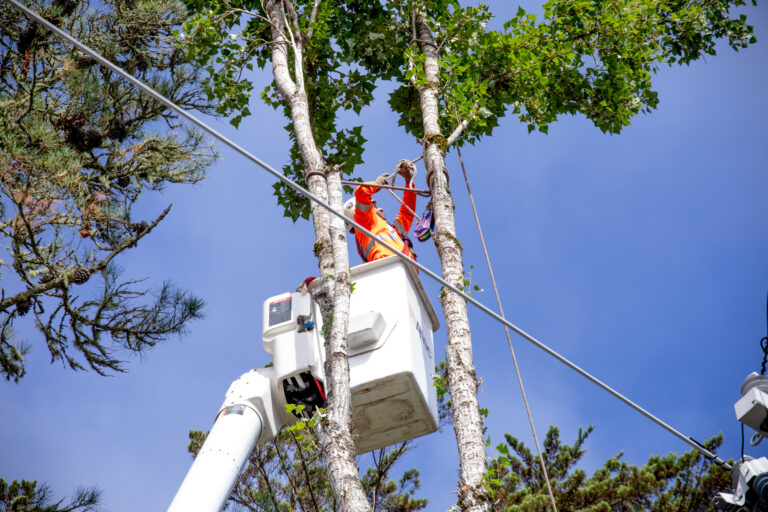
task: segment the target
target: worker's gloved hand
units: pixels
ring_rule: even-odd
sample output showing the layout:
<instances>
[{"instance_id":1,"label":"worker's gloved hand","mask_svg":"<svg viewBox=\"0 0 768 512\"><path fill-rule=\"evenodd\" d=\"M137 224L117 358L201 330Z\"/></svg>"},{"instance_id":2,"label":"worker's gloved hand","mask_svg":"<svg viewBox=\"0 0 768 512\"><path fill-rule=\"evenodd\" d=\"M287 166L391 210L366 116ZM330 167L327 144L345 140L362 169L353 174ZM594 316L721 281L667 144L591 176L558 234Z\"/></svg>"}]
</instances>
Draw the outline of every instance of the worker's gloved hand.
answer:
<instances>
[{"instance_id":1,"label":"worker's gloved hand","mask_svg":"<svg viewBox=\"0 0 768 512\"><path fill-rule=\"evenodd\" d=\"M375 181L376 185L380 186L387 185L390 176L388 173L384 173L377 177Z\"/></svg>"},{"instance_id":2,"label":"worker's gloved hand","mask_svg":"<svg viewBox=\"0 0 768 512\"><path fill-rule=\"evenodd\" d=\"M407 184L412 180L412 171L413 165L410 161L403 159L398 162L397 166L397 170L398 174L402 176L405 180Z\"/></svg>"}]
</instances>

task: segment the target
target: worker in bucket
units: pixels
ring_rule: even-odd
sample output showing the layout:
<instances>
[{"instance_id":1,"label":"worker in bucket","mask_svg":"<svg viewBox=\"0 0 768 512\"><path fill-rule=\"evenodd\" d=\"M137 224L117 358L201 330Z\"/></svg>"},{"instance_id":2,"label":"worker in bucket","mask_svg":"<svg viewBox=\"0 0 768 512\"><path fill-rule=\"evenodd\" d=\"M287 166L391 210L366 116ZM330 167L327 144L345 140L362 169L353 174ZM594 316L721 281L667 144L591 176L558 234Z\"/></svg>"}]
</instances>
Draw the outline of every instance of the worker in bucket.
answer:
<instances>
[{"instance_id":1,"label":"worker in bucket","mask_svg":"<svg viewBox=\"0 0 768 512\"><path fill-rule=\"evenodd\" d=\"M355 221L386 242L415 261L417 256L413 251L413 246L407 235L413 222L416 205L416 193L411 191L404 191L402 203L397 216L391 224L388 223L383 209L377 207L373 195L379 191L381 186L387 185L390 178L389 173L384 173L373 182L367 182L357 187L355 191L355 197L348 200L344 205L344 212L347 217ZM356 245L359 253L364 262L369 262L393 255L392 251L363 233L351 229L350 232L355 234ZM412 181L413 172L415 168L413 163L407 160L400 160L396 168L396 173L404 177L406 182L406 188L414 188Z\"/></svg>"}]
</instances>

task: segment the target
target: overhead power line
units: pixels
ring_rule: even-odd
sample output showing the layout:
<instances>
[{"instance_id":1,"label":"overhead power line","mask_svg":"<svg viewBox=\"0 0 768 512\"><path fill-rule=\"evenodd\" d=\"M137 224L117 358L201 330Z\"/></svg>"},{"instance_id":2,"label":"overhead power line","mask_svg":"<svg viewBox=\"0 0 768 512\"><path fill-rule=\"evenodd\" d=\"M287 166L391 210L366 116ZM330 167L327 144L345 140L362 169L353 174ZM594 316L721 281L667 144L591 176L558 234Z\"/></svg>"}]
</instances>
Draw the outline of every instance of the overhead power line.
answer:
<instances>
[{"instance_id":1,"label":"overhead power line","mask_svg":"<svg viewBox=\"0 0 768 512\"><path fill-rule=\"evenodd\" d=\"M247 150L173 102L111 62L58 27L49 22L16 0L5 0L44 27L95 59L99 63L119 75L151 97L219 140L246 158L259 166L290 188L321 206L337 217L390 250L405 262L418 268L431 278L460 296L466 301L509 328L534 345L652 421L698 451L711 461L730 470L730 465L696 441L682 433L574 363L520 328L503 318L498 314L441 277L422 264L414 261L356 222L349 219L341 212L282 174Z\"/></svg>"}]
</instances>

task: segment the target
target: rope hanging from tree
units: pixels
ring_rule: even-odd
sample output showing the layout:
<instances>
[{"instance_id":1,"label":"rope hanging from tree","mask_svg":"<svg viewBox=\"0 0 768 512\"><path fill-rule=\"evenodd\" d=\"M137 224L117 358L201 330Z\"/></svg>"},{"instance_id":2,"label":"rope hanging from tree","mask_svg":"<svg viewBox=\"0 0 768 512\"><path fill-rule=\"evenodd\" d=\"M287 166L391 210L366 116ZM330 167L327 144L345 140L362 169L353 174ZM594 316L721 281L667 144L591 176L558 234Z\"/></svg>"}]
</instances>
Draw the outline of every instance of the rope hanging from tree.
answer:
<instances>
[{"instance_id":1,"label":"rope hanging from tree","mask_svg":"<svg viewBox=\"0 0 768 512\"><path fill-rule=\"evenodd\" d=\"M530 407L527 398L515 352L513 347L509 330L505 324L504 328L522 396L538 454L539 460L545 480L553 511L554 512L558 511L547 470L534 424ZM499 315L505 319L498 289L495 279L481 226L462 157L460 149L457 145L457 151L474 215L492 284L495 294L499 310Z\"/></svg>"}]
</instances>

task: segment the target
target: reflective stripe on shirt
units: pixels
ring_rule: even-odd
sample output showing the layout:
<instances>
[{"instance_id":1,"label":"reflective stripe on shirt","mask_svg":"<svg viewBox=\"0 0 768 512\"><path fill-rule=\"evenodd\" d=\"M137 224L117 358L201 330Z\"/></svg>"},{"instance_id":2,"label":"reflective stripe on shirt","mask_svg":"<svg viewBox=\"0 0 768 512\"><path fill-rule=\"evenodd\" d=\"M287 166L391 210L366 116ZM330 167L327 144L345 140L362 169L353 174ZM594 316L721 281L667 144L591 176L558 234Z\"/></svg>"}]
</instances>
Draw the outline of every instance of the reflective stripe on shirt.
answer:
<instances>
[{"instance_id":1,"label":"reflective stripe on shirt","mask_svg":"<svg viewBox=\"0 0 768 512\"><path fill-rule=\"evenodd\" d=\"M384 241L393 244L398 241L403 244L406 254L408 254L407 249L407 244L404 243L396 231L391 225L387 225L388 231L377 235ZM376 241L372 238L366 236L369 242L365 248L355 236L358 251L362 258L367 262L370 260L370 255Z\"/></svg>"},{"instance_id":2,"label":"reflective stripe on shirt","mask_svg":"<svg viewBox=\"0 0 768 512\"><path fill-rule=\"evenodd\" d=\"M406 233L404 228L399 220L395 220L392 224L392 225L397 232L400 237L402 238L406 236Z\"/></svg>"}]
</instances>

